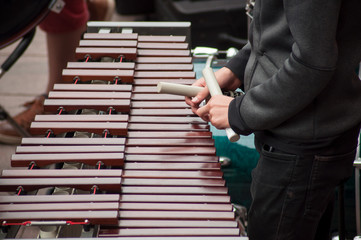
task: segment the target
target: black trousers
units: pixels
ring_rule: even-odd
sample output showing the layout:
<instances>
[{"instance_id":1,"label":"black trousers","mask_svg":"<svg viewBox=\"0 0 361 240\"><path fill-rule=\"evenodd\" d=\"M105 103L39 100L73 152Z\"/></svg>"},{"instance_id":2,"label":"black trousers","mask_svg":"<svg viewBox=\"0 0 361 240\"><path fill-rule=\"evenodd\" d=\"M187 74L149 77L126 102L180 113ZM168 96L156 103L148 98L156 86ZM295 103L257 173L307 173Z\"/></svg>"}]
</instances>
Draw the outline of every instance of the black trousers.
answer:
<instances>
[{"instance_id":1,"label":"black trousers","mask_svg":"<svg viewBox=\"0 0 361 240\"><path fill-rule=\"evenodd\" d=\"M330 239L330 228L332 217L332 210L336 187L351 176L353 171L353 162L355 158L356 150L349 152L331 156L309 155L297 155L284 152L263 144L256 140L256 145L257 149L260 153L260 158L258 164L252 173L251 193L253 200L249 211L248 220L248 235L250 240L326 240Z\"/></svg>"}]
</instances>

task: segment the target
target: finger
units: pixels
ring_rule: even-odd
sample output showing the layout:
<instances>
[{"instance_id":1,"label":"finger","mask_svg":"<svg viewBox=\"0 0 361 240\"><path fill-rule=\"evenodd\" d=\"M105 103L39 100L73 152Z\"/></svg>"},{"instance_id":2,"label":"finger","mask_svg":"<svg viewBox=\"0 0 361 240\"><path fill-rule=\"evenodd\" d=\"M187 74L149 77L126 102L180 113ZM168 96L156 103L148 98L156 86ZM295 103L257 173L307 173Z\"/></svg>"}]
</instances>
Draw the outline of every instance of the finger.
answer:
<instances>
[{"instance_id":1,"label":"finger","mask_svg":"<svg viewBox=\"0 0 361 240\"><path fill-rule=\"evenodd\" d=\"M198 93L195 97L193 97L191 101L194 105L195 104L199 105L202 101L208 97L210 93L209 92L209 91L207 87L204 87L204 89Z\"/></svg>"},{"instance_id":2,"label":"finger","mask_svg":"<svg viewBox=\"0 0 361 240\"><path fill-rule=\"evenodd\" d=\"M202 78L204 77L200 78L193 83L192 86L206 87L207 86L204 78Z\"/></svg>"},{"instance_id":3,"label":"finger","mask_svg":"<svg viewBox=\"0 0 361 240\"><path fill-rule=\"evenodd\" d=\"M187 104L192 108L197 108L198 109L200 104L192 102L192 99L190 98L187 99L186 97L185 100L186 104Z\"/></svg>"},{"instance_id":4,"label":"finger","mask_svg":"<svg viewBox=\"0 0 361 240\"><path fill-rule=\"evenodd\" d=\"M185 101L187 105L192 106L193 105L192 100L190 97L185 97Z\"/></svg>"},{"instance_id":5,"label":"finger","mask_svg":"<svg viewBox=\"0 0 361 240\"><path fill-rule=\"evenodd\" d=\"M206 115L199 116L200 118L206 122L210 122L210 118L209 114L204 114ZM195 114L197 114L196 112Z\"/></svg>"},{"instance_id":6,"label":"finger","mask_svg":"<svg viewBox=\"0 0 361 240\"><path fill-rule=\"evenodd\" d=\"M191 107L192 112L197 115L197 110L200 108L196 107Z\"/></svg>"},{"instance_id":7,"label":"finger","mask_svg":"<svg viewBox=\"0 0 361 240\"><path fill-rule=\"evenodd\" d=\"M207 113L207 115L204 115L202 118L202 120L207 121L205 122L210 122L210 117Z\"/></svg>"},{"instance_id":8,"label":"finger","mask_svg":"<svg viewBox=\"0 0 361 240\"><path fill-rule=\"evenodd\" d=\"M209 121L209 106L207 103L205 106L198 108L198 110L196 112L197 115L203 119L208 119Z\"/></svg>"}]
</instances>

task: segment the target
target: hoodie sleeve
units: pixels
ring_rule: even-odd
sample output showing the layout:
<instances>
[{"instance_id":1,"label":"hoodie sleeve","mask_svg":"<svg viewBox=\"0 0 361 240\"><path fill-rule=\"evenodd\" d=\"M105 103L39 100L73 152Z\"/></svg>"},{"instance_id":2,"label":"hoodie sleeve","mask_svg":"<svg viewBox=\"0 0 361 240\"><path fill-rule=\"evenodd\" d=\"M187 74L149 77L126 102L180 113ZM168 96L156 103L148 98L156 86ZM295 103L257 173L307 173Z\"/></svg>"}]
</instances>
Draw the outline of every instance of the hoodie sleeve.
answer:
<instances>
[{"instance_id":1,"label":"hoodie sleeve","mask_svg":"<svg viewBox=\"0 0 361 240\"><path fill-rule=\"evenodd\" d=\"M231 60L227 63L225 67L229 68L242 82L242 86L239 87L243 90L243 82L245 69L250 55L251 49L249 41Z\"/></svg>"}]
</instances>

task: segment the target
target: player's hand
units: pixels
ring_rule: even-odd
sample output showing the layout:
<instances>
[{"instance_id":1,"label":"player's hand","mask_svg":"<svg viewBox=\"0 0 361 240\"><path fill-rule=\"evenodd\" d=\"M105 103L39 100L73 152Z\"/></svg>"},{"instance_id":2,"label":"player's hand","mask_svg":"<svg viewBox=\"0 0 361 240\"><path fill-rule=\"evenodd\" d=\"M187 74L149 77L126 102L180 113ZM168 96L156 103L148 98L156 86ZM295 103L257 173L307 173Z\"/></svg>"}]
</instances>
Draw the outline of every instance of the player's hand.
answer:
<instances>
[{"instance_id":1,"label":"player's hand","mask_svg":"<svg viewBox=\"0 0 361 240\"><path fill-rule=\"evenodd\" d=\"M218 129L222 129L229 128L230 126L228 120L228 111L229 105L233 98L231 97L226 96L222 95L217 95L210 98L206 105L201 107L197 109L196 114L206 121L209 122Z\"/></svg>"}]
</instances>

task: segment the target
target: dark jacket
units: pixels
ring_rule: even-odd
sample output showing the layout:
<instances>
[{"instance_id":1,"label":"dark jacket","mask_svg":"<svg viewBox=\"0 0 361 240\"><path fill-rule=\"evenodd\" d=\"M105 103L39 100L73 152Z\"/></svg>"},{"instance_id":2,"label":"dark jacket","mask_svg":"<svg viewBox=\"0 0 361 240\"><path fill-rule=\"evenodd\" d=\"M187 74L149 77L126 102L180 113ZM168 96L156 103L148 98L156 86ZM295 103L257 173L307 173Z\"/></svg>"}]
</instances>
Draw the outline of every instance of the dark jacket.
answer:
<instances>
[{"instance_id":1,"label":"dark jacket","mask_svg":"<svg viewBox=\"0 0 361 240\"><path fill-rule=\"evenodd\" d=\"M256 0L249 36L249 42L227 65L240 79L244 79L244 88L245 94L233 100L229 107L229 121L232 128L235 132L245 135L258 131L267 132L275 136L291 139L307 140L329 138L343 133L361 122L361 82L356 72L361 59L361 0Z\"/></svg>"}]
</instances>

